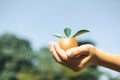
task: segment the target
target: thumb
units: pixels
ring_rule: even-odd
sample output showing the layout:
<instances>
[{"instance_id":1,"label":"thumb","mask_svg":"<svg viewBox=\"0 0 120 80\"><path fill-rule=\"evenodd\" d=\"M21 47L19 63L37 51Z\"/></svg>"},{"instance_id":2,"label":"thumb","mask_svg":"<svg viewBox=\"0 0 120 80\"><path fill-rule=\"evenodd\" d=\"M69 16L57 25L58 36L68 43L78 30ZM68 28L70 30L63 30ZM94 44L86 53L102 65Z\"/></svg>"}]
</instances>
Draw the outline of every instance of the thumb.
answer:
<instances>
[{"instance_id":1,"label":"thumb","mask_svg":"<svg viewBox=\"0 0 120 80\"><path fill-rule=\"evenodd\" d=\"M89 52L88 47L85 45L83 45L78 47L72 48L66 51L66 53L69 59L70 58L79 58L85 56L87 56Z\"/></svg>"}]
</instances>

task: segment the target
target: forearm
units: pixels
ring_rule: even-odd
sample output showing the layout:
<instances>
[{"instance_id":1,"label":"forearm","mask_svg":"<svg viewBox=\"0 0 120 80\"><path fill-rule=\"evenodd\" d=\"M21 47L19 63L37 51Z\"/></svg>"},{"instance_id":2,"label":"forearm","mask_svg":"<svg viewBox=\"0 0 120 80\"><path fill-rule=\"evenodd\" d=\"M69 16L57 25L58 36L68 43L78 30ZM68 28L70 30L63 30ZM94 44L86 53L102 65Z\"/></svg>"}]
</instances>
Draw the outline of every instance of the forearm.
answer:
<instances>
[{"instance_id":1,"label":"forearm","mask_svg":"<svg viewBox=\"0 0 120 80\"><path fill-rule=\"evenodd\" d=\"M96 55L98 59L97 64L98 65L111 69L115 70L119 72L120 72L120 56L118 55L116 55L104 52L98 49L96 51Z\"/></svg>"}]
</instances>

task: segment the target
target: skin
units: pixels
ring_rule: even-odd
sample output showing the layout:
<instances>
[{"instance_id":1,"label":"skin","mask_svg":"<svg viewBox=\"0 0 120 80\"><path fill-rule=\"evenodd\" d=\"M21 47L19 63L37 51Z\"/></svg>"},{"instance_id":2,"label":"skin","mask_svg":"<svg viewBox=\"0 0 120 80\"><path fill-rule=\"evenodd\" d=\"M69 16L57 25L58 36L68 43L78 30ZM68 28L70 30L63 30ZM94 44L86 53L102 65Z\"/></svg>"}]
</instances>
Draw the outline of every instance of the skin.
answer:
<instances>
[{"instance_id":1,"label":"skin","mask_svg":"<svg viewBox=\"0 0 120 80\"><path fill-rule=\"evenodd\" d=\"M65 51L60 48L59 44L52 41L50 43L49 41L50 51L53 57L56 61L57 62L67 67L76 72L81 70L86 67L94 65L101 66L114 70L120 72L120 56L118 55L111 54L103 51L97 48L92 45L88 44L77 47L72 48Z\"/></svg>"}]
</instances>

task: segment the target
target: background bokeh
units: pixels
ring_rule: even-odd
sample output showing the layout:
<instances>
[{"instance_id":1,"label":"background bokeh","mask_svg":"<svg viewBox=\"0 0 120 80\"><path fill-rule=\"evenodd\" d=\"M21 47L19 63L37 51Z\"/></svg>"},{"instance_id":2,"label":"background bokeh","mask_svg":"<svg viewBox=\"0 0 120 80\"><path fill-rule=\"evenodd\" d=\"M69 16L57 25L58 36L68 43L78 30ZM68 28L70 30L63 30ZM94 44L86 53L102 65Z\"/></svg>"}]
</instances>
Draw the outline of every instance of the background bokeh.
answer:
<instances>
[{"instance_id":1,"label":"background bokeh","mask_svg":"<svg viewBox=\"0 0 120 80\"><path fill-rule=\"evenodd\" d=\"M79 73L75 73L56 63L49 54L49 51L48 42L52 40L54 41L58 41L58 39L52 36L55 33L59 33L63 34L63 30L66 26L72 29L72 33L74 33L80 29L87 29L91 31L89 34L85 34L79 37L77 37L77 40L81 42L86 40L93 43L97 47L105 51L110 52L113 54L120 54L120 46L119 48L120 42L120 36L119 38L120 30L120 1L118 0L63 0L11 0L0 0L0 49L0 59L0 68L1 80L11 80L15 79L24 80L51 80L58 78L61 80L63 79L70 80L72 79L76 80L80 79L81 75L85 77L82 77L88 79L87 75L85 76L84 74L92 75L92 71L89 71L89 68L84 71ZM100 77L96 77L102 80L120 80L120 74L117 72L101 67L96 67L91 69L96 70ZM23 79L25 75L28 78ZM11 74L8 77L7 79L7 74ZM97 73L93 73L94 76ZM9 78L11 76L14 78ZM64 75L62 75L63 73L64 71ZM53 74L56 73L57 71L57 74ZM69 72L70 74L67 73Z\"/></svg>"}]
</instances>

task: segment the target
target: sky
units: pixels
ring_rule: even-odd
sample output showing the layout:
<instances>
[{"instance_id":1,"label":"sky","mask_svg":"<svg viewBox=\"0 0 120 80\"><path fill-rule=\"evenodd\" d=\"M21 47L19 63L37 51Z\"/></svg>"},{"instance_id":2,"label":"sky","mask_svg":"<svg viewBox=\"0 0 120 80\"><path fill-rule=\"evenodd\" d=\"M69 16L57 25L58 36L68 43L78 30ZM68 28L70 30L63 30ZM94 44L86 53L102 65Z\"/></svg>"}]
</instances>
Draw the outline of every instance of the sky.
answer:
<instances>
[{"instance_id":1,"label":"sky","mask_svg":"<svg viewBox=\"0 0 120 80\"><path fill-rule=\"evenodd\" d=\"M91 40L95 42L97 47L105 51L110 52L114 54L120 54L120 46L119 48L120 42L120 35L119 37L120 31L120 0L71 0L0 0L0 35L4 34L5 32L14 34L19 37L24 38L30 41L31 45L34 49L38 49L43 46L48 46L48 42L52 40L52 41L56 41L60 40L52 36L53 34L57 33L64 34L63 31L65 27L71 28L72 30L72 35L76 32L81 29L87 29L91 32L78 37L77 36L77 40ZM112 71L113 72L117 74L116 72Z\"/></svg>"}]
</instances>

